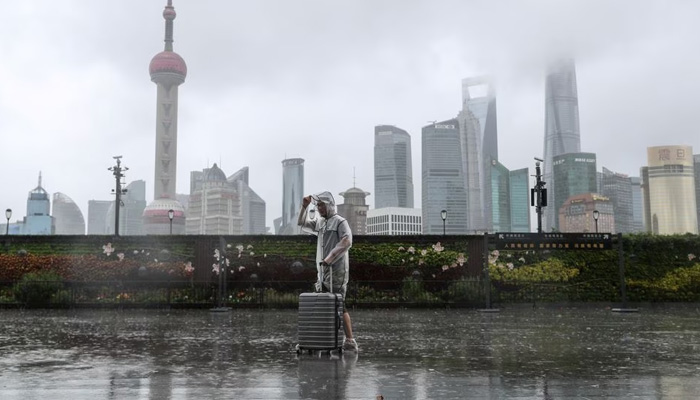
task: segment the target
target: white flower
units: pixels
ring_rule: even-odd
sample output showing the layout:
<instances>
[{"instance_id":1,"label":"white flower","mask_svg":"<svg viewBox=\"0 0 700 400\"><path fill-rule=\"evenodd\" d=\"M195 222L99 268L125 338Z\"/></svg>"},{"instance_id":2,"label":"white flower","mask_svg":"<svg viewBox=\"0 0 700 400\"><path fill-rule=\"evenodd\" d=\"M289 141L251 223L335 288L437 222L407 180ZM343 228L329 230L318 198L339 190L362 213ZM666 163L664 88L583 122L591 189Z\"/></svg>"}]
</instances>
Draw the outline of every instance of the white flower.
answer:
<instances>
[{"instance_id":1,"label":"white flower","mask_svg":"<svg viewBox=\"0 0 700 400\"><path fill-rule=\"evenodd\" d=\"M513 270L514 268L514 267L513 263L507 263L507 266L509 270Z\"/></svg>"},{"instance_id":2,"label":"white flower","mask_svg":"<svg viewBox=\"0 0 700 400\"><path fill-rule=\"evenodd\" d=\"M219 260L221 255L219 249L215 249L214 254L214 258L217 260Z\"/></svg>"},{"instance_id":3,"label":"white flower","mask_svg":"<svg viewBox=\"0 0 700 400\"><path fill-rule=\"evenodd\" d=\"M445 265L443 265L442 268L443 271L447 271L445 270L449 269L449 266Z\"/></svg>"},{"instance_id":4,"label":"white flower","mask_svg":"<svg viewBox=\"0 0 700 400\"><path fill-rule=\"evenodd\" d=\"M398 249L398 251L404 251L405 250L403 246L400 246Z\"/></svg>"},{"instance_id":5,"label":"white flower","mask_svg":"<svg viewBox=\"0 0 700 400\"><path fill-rule=\"evenodd\" d=\"M212 265L212 271L216 273L218 275L220 271L219 264L216 263Z\"/></svg>"},{"instance_id":6,"label":"white flower","mask_svg":"<svg viewBox=\"0 0 700 400\"><path fill-rule=\"evenodd\" d=\"M240 252L242 252L244 248L243 249L243 245L240 244L236 246L236 249Z\"/></svg>"},{"instance_id":7,"label":"white flower","mask_svg":"<svg viewBox=\"0 0 700 400\"><path fill-rule=\"evenodd\" d=\"M119 260L119 261L123 261L124 257L125 257L124 253L118 253L117 256Z\"/></svg>"},{"instance_id":8,"label":"white flower","mask_svg":"<svg viewBox=\"0 0 700 400\"><path fill-rule=\"evenodd\" d=\"M252 250L249 254L251 256L253 256L255 254Z\"/></svg>"},{"instance_id":9,"label":"white flower","mask_svg":"<svg viewBox=\"0 0 700 400\"><path fill-rule=\"evenodd\" d=\"M691 261L697 257L693 254L691 253L689 254L688 255L688 260Z\"/></svg>"},{"instance_id":10,"label":"white flower","mask_svg":"<svg viewBox=\"0 0 700 400\"><path fill-rule=\"evenodd\" d=\"M253 247L253 246L249 244L249 245L246 246L246 249L252 249Z\"/></svg>"},{"instance_id":11,"label":"white flower","mask_svg":"<svg viewBox=\"0 0 700 400\"><path fill-rule=\"evenodd\" d=\"M227 244L226 247L226 248L230 248L233 246L231 244Z\"/></svg>"},{"instance_id":12,"label":"white flower","mask_svg":"<svg viewBox=\"0 0 700 400\"><path fill-rule=\"evenodd\" d=\"M521 257L517 260L523 263L525 263L525 261L526 261L524 257Z\"/></svg>"},{"instance_id":13,"label":"white flower","mask_svg":"<svg viewBox=\"0 0 700 400\"><path fill-rule=\"evenodd\" d=\"M230 266L230 262L228 258L225 258L225 264L227 267Z\"/></svg>"},{"instance_id":14,"label":"white flower","mask_svg":"<svg viewBox=\"0 0 700 400\"><path fill-rule=\"evenodd\" d=\"M103 253L107 255L108 256L109 256L116 250L112 247L111 243L107 243L106 245L102 246L103 250Z\"/></svg>"},{"instance_id":15,"label":"white flower","mask_svg":"<svg viewBox=\"0 0 700 400\"><path fill-rule=\"evenodd\" d=\"M139 253L138 250L134 250L133 253L135 255L137 255Z\"/></svg>"},{"instance_id":16,"label":"white flower","mask_svg":"<svg viewBox=\"0 0 700 400\"><path fill-rule=\"evenodd\" d=\"M265 258L267 257L266 253L262 256Z\"/></svg>"},{"instance_id":17,"label":"white flower","mask_svg":"<svg viewBox=\"0 0 700 400\"><path fill-rule=\"evenodd\" d=\"M238 272L243 272L241 271L245 270L245 267L243 266L239 266L238 270L240 271Z\"/></svg>"},{"instance_id":18,"label":"white flower","mask_svg":"<svg viewBox=\"0 0 700 400\"><path fill-rule=\"evenodd\" d=\"M427 250L423 249L422 251L421 249L421 256L425 256L427 254Z\"/></svg>"},{"instance_id":19,"label":"white flower","mask_svg":"<svg viewBox=\"0 0 700 400\"><path fill-rule=\"evenodd\" d=\"M466 261L466 259L463 253L459 253L457 258L456 261L461 267Z\"/></svg>"},{"instance_id":20,"label":"white flower","mask_svg":"<svg viewBox=\"0 0 700 400\"><path fill-rule=\"evenodd\" d=\"M191 262L188 262L185 266L185 271L189 273L194 271L194 267L193 267Z\"/></svg>"},{"instance_id":21,"label":"white flower","mask_svg":"<svg viewBox=\"0 0 700 400\"><path fill-rule=\"evenodd\" d=\"M434 251L439 253L440 252L444 250L440 242L439 242L432 246L432 247Z\"/></svg>"},{"instance_id":22,"label":"white flower","mask_svg":"<svg viewBox=\"0 0 700 400\"><path fill-rule=\"evenodd\" d=\"M410 253L414 253L415 252L415 248L412 246L410 247L409 247L407 251Z\"/></svg>"}]
</instances>

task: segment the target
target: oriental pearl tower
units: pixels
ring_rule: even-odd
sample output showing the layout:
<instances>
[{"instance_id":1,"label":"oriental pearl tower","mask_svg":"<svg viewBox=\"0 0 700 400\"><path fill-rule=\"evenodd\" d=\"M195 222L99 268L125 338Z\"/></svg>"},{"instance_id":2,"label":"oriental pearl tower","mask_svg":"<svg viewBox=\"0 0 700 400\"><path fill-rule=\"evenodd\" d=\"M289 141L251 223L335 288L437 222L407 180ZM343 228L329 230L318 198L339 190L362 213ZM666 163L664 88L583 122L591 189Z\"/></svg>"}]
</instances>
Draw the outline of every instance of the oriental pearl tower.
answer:
<instances>
[{"instance_id":1,"label":"oriental pearl tower","mask_svg":"<svg viewBox=\"0 0 700 400\"><path fill-rule=\"evenodd\" d=\"M173 51L173 21L176 17L176 13L172 4L172 0L168 0L163 13L165 21L165 41L164 50L154 56L150 63L149 68L151 79L157 86L156 143L155 156L154 199L143 212L145 234L185 234L185 215L183 206L176 200L177 134L178 86L184 82L187 72L187 67L182 57Z\"/></svg>"}]
</instances>

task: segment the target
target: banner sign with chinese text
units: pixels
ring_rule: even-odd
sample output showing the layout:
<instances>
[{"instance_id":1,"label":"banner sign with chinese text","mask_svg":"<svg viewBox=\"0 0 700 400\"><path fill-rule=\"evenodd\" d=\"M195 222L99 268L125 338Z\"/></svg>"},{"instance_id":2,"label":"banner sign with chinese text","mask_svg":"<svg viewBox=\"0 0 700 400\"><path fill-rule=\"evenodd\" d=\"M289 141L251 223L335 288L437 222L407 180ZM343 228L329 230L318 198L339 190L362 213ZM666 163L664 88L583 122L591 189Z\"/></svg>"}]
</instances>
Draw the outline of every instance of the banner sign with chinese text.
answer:
<instances>
[{"instance_id":1,"label":"banner sign with chinese text","mask_svg":"<svg viewBox=\"0 0 700 400\"><path fill-rule=\"evenodd\" d=\"M612 249L612 239L614 235L610 233L532 233L508 232L497 232L495 235L495 243L496 249L503 250L607 250Z\"/></svg>"}]
</instances>

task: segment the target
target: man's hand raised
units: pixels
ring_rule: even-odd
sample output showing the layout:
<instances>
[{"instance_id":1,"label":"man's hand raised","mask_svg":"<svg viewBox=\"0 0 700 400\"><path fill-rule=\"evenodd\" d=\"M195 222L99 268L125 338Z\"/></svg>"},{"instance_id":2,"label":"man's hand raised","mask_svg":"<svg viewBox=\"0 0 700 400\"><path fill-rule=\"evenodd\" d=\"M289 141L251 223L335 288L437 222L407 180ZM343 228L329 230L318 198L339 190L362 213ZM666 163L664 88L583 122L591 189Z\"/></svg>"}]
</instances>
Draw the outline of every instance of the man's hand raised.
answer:
<instances>
[{"instance_id":1,"label":"man's hand raised","mask_svg":"<svg viewBox=\"0 0 700 400\"><path fill-rule=\"evenodd\" d=\"M311 200L311 195L310 195L303 197L302 204L303 208L306 208L310 204L312 199Z\"/></svg>"}]
</instances>

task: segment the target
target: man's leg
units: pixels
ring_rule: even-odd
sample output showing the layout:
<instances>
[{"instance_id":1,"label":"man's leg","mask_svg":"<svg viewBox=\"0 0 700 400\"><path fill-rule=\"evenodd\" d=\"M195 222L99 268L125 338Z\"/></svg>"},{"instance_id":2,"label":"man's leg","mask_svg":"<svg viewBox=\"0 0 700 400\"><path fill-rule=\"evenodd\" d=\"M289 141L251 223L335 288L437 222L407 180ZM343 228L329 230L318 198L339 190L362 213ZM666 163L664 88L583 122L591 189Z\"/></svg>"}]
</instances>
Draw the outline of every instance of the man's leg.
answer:
<instances>
[{"instance_id":1,"label":"man's leg","mask_svg":"<svg viewBox=\"0 0 700 400\"><path fill-rule=\"evenodd\" d=\"M358 349L357 343L353 336L352 323L351 318L344 304L343 305L343 318L344 324L345 340L343 346L344 350L352 350L357 351ZM342 293L344 302L346 297L347 287L343 286L339 292Z\"/></svg>"},{"instance_id":2,"label":"man's leg","mask_svg":"<svg viewBox=\"0 0 700 400\"><path fill-rule=\"evenodd\" d=\"M356 341L353 337L351 319L349 313L346 311L344 311L343 316L344 324L344 328L346 337L343 346L343 350L349 350L358 351L358 346Z\"/></svg>"},{"instance_id":3,"label":"man's leg","mask_svg":"<svg viewBox=\"0 0 700 400\"><path fill-rule=\"evenodd\" d=\"M349 314L346 309L343 314L345 335L347 339L353 339L353 338L351 319Z\"/></svg>"}]
</instances>

